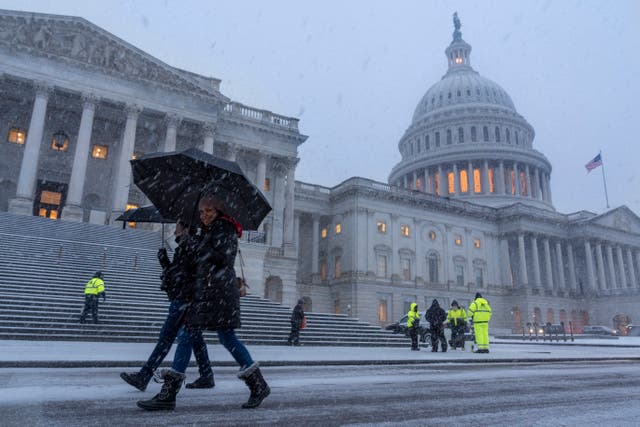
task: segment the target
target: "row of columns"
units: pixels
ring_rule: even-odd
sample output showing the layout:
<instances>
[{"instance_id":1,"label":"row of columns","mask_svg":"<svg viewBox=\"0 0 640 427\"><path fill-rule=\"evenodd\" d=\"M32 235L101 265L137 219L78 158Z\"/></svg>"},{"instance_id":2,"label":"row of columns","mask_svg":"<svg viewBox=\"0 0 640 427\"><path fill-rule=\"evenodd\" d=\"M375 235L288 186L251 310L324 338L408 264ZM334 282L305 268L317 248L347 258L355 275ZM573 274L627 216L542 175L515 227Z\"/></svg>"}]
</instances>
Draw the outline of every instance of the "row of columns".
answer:
<instances>
[{"instance_id":1,"label":"row of columns","mask_svg":"<svg viewBox=\"0 0 640 427\"><path fill-rule=\"evenodd\" d=\"M480 180L481 194L512 195L528 197L551 203L550 174L543 169L525 163L515 162L507 163L503 161L489 165L488 159L481 162L463 162L456 162L449 165L438 165L436 169L429 167L403 175L400 182L396 182L397 186L414 189L433 194L444 195L452 194L457 196L475 194L474 187L474 169L480 169ZM467 171L467 191L463 193L460 179L460 171L463 169ZM448 172L453 172L454 184L453 194L448 192ZM511 172L515 172L515 178L513 184L511 180ZM521 177L520 173L524 173L524 184ZM490 191L490 183L492 183L493 191Z\"/></svg>"},{"instance_id":2,"label":"row of columns","mask_svg":"<svg viewBox=\"0 0 640 427\"><path fill-rule=\"evenodd\" d=\"M9 211L28 215L32 213L38 162L43 138L48 102L53 89L45 83L39 81L36 85L35 97L17 185L16 197L10 201ZM82 95L82 111L66 200L62 215L65 220L82 221L83 217L82 200L87 171L94 119L99 100L94 94L86 93ZM119 214L124 210L128 202L131 179L130 159L134 156L138 118L143 108L137 105L125 105L126 119L119 156L116 161L116 171L112 196L112 216ZM287 176L286 187L272 189L285 193L284 212L274 212L274 217L284 217L285 231L272 230L277 242L294 243L293 205L296 161L290 161L285 164L284 172ZM167 114L165 119L166 133L162 149L166 152L175 151L177 143L177 131L182 118L175 114ZM266 179L268 153L259 150L255 182L262 191ZM214 154L215 123L203 123L203 151ZM239 147L235 145L229 145L226 155L227 160L236 161Z\"/></svg>"},{"instance_id":3,"label":"row of columns","mask_svg":"<svg viewBox=\"0 0 640 427\"><path fill-rule=\"evenodd\" d=\"M517 234L518 250L519 282L526 287L536 287L544 285L548 290L573 291L578 290L579 285L576 276L574 248L572 242L564 243L556 240L552 256L552 248L550 238L542 237L542 247L545 277L541 277L541 262L539 258L539 250L538 239L536 235L529 235L532 264L529 269L528 262L526 240L527 236L523 233ZM607 244L605 248L607 265L605 269L605 258L600 240L595 242L595 255L591 240L584 240L586 275L588 290L599 291L633 288L640 289L640 283L635 271L640 271L640 248L625 247L624 252L622 246L615 245L616 257L614 262L614 244ZM567 262L568 277L565 277L565 258ZM534 274L531 281L528 274L529 270Z\"/></svg>"}]
</instances>

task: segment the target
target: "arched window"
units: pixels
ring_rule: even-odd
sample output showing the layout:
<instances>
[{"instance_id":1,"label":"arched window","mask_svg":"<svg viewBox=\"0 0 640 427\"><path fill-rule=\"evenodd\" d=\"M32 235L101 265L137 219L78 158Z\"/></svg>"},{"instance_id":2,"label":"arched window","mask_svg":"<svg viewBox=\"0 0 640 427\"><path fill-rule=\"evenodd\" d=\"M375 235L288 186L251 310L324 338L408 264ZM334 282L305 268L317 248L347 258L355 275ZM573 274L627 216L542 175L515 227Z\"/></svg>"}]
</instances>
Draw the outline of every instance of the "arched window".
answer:
<instances>
[{"instance_id":1,"label":"arched window","mask_svg":"<svg viewBox=\"0 0 640 427\"><path fill-rule=\"evenodd\" d=\"M416 139L417 149L417 153L420 153L421 151L421 142L420 137L417 137Z\"/></svg>"},{"instance_id":2,"label":"arched window","mask_svg":"<svg viewBox=\"0 0 640 427\"><path fill-rule=\"evenodd\" d=\"M477 127L473 126L471 128L471 141L473 142L477 142L477 137L476 128Z\"/></svg>"},{"instance_id":3,"label":"arched window","mask_svg":"<svg viewBox=\"0 0 640 427\"><path fill-rule=\"evenodd\" d=\"M520 171L520 175L521 195L525 196L528 195L528 192L526 175L525 171Z\"/></svg>"},{"instance_id":4,"label":"arched window","mask_svg":"<svg viewBox=\"0 0 640 427\"><path fill-rule=\"evenodd\" d=\"M551 308L550 307L547 311L547 317L546 322L549 323L554 323L554 310Z\"/></svg>"},{"instance_id":5,"label":"arched window","mask_svg":"<svg viewBox=\"0 0 640 427\"><path fill-rule=\"evenodd\" d=\"M488 128L489 127L485 126L483 128L483 138L484 142L488 142L489 140L489 133Z\"/></svg>"},{"instance_id":6,"label":"arched window","mask_svg":"<svg viewBox=\"0 0 640 427\"><path fill-rule=\"evenodd\" d=\"M446 141L447 145L453 144L452 143L452 133L450 129L447 129L446 134Z\"/></svg>"},{"instance_id":7,"label":"arched window","mask_svg":"<svg viewBox=\"0 0 640 427\"><path fill-rule=\"evenodd\" d=\"M430 135L427 134L425 137L425 150L429 150L430 148Z\"/></svg>"},{"instance_id":8,"label":"arched window","mask_svg":"<svg viewBox=\"0 0 640 427\"><path fill-rule=\"evenodd\" d=\"M440 147L440 132L436 132L435 135L435 145L436 147Z\"/></svg>"},{"instance_id":9,"label":"arched window","mask_svg":"<svg viewBox=\"0 0 640 427\"><path fill-rule=\"evenodd\" d=\"M540 324L542 321L541 309L538 307L534 307L533 318L533 323L535 323Z\"/></svg>"},{"instance_id":10,"label":"arched window","mask_svg":"<svg viewBox=\"0 0 640 427\"><path fill-rule=\"evenodd\" d=\"M495 193L495 177L494 168L490 167L488 170L488 178L489 192L491 193Z\"/></svg>"},{"instance_id":11,"label":"arched window","mask_svg":"<svg viewBox=\"0 0 640 427\"><path fill-rule=\"evenodd\" d=\"M414 153L414 149L413 144L409 144L410 152L411 155L415 154Z\"/></svg>"},{"instance_id":12,"label":"arched window","mask_svg":"<svg viewBox=\"0 0 640 427\"><path fill-rule=\"evenodd\" d=\"M507 143L511 143L510 132L509 128L505 129L505 138Z\"/></svg>"},{"instance_id":13,"label":"arched window","mask_svg":"<svg viewBox=\"0 0 640 427\"><path fill-rule=\"evenodd\" d=\"M438 283L439 279L438 262L438 256L436 252L431 252L427 258L428 277L430 283Z\"/></svg>"},{"instance_id":14,"label":"arched window","mask_svg":"<svg viewBox=\"0 0 640 427\"><path fill-rule=\"evenodd\" d=\"M496 126L495 129L495 140L496 142L500 142L500 130L498 126Z\"/></svg>"},{"instance_id":15,"label":"arched window","mask_svg":"<svg viewBox=\"0 0 640 427\"><path fill-rule=\"evenodd\" d=\"M460 190L463 194L469 191L468 184L468 174L466 169L461 169L459 172Z\"/></svg>"},{"instance_id":16,"label":"arched window","mask_svg":"<svg viewBox=\"0 0 640 427\"><path fill-rule=\"evenodd\" d=\"M458 130L458 141L459 143L463 143L464 141L464 131L462 127L459 127Z\"/></svg>"},{"instance_id":17,"label":"arched window","mask_svg":"<svg viewBox=\"0 0 640 427\"><path fill-rule=\"evenodd\" d=\"M448 176L448 192L449 194L453 194L455 191L455 181L454 174L453 172L449 172L447 176Z\"/></svg>"},{"instance_id":18,"label":"arched window","mask_svg":"<svg viewBox=\"0 0 640 427\"><path fill-rule=\"evenodd\" d=\"M481 193L482 191L481 177L481 173L479 168L474 168L473 171L474 193Z\"/></svg>"}]
</instances>

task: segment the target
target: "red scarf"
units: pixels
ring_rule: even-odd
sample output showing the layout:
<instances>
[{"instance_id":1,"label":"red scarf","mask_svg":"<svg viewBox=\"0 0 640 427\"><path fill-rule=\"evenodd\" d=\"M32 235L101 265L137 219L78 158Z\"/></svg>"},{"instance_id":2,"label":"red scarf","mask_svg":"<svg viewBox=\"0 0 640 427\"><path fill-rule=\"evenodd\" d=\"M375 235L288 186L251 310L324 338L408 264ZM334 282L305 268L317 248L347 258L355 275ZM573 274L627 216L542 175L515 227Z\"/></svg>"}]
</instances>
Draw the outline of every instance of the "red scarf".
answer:
<instances>
[{"instance_id":1,"label":"red scarf","mask_svg":"<svg viewBox=\"0 0 640 427\"><path fill-rule=\"evenodd\" d=\"M225 220L231 223L234 227L236 231L238 237L239 239L242 235L242 231L243 231L241 224L235 220L231 217L225 214L220 217L220 219Z\"/></svg>"}]
</instances>

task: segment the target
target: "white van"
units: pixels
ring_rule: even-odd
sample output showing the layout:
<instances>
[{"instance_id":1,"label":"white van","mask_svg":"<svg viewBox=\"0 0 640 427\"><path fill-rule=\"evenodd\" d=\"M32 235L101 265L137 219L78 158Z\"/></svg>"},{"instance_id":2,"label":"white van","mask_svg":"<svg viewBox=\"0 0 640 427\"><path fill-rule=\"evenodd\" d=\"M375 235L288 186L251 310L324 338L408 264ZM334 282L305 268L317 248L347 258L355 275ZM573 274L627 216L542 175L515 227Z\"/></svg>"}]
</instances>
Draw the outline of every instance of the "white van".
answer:
<instances>
[{"instance_id":1,"label":"white van","mask_svg":"<svg viewBox=\"0 0 640 427\"><path fill-rule=\"evenodd\" d=\"M583 334L609 335L618 335L618 331L608 327L599 325L587 325L583 326Z\"/></svg>"}]
</instances>

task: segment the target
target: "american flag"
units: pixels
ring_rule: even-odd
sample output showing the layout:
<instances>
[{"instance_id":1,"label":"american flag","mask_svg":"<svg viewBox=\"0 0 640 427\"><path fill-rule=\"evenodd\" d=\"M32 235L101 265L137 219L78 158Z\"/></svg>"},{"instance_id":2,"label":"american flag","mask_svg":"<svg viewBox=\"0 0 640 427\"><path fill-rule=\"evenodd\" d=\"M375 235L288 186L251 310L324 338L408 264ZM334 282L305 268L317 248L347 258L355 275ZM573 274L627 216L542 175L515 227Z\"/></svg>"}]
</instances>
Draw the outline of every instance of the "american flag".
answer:
<instances>
[{"instance_id":1,"label":"american flag","mask_svg":"<svg viewBox=\"0 0 640 427\"><path fill-rule=\"evenodd\" d=\"M602 166L602 159L601 154L598 154L598 155L588 162L585 166L588 172L600 166Z\"/></svg>"}]
</instances>

